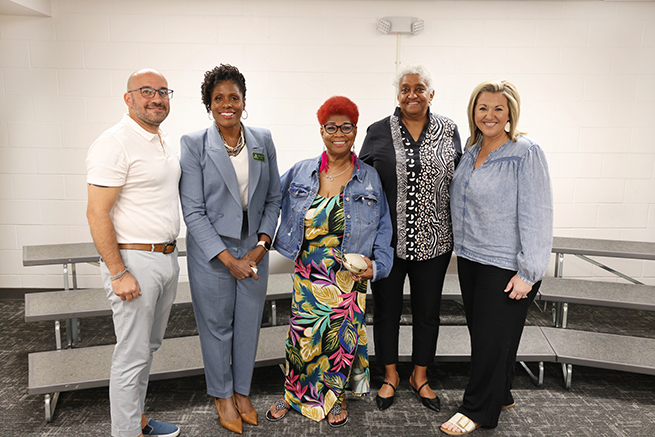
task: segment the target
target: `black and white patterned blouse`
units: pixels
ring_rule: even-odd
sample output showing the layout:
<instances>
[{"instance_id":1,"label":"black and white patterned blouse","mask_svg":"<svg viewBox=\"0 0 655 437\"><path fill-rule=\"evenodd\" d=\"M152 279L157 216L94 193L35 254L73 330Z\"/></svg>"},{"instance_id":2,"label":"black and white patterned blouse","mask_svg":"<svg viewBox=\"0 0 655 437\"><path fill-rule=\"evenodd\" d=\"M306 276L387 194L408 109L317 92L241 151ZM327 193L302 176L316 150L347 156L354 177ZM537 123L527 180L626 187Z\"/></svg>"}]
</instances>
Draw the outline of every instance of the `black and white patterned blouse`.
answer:
<instances>
[{"instance_id":1,"label":"black and white patterned blouse","mask_svg":"<svg viewBox=\"0 0 655 437\"><path fill-rule=\"evenodd\" d=\"M429 122L423 130L418 140L414 140L400 120L400 111L398 107L393 115L370 125L360 155L362 160L375 167L379 174L389 203L394 227L394 237L392 243L399 258L414 261L431 259L452 250L453 240L449 201L449 188L455 168L461 155L461 145L457 127L452 120L436 114L428 113Z\"/></svg>"}]
</instances>

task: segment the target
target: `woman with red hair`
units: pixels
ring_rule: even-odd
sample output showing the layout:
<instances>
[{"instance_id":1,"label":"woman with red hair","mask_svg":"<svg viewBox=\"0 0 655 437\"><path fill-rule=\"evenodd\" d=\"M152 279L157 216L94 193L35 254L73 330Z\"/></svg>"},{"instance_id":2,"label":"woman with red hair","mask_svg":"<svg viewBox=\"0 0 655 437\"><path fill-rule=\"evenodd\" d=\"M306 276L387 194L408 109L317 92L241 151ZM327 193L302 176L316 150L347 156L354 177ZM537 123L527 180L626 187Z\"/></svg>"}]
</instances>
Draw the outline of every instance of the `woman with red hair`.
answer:
<instances>
[{"instance_id":1,"label":"woman with red hair","mask_svg":"<svg viewBox=\"0 0 655 437\"><path fill-rule=\"evenodd\" d=\"M322 105L317 114L325 150L320 157L299 162L281 177L282 210L281 219L274 246L280 254L295 261L294 286L289 331L286 342L286 376L284 396L271 407L265 417L270 421L280 421L292 408L317 422L327 417L329 425L335 427L344 426L348 420L344 390L349 385L354 395L368 395L370 386L365 319L367 283L386 277L391 269L393 250L390 245L392 233L390 215L379 177L375 169L360 161L352 149L357 132L358 110L356 105L346 97L336 96L329 99ZM362 262L360 270L352 268L353 258Z\"/></svg>"}]
</instances>

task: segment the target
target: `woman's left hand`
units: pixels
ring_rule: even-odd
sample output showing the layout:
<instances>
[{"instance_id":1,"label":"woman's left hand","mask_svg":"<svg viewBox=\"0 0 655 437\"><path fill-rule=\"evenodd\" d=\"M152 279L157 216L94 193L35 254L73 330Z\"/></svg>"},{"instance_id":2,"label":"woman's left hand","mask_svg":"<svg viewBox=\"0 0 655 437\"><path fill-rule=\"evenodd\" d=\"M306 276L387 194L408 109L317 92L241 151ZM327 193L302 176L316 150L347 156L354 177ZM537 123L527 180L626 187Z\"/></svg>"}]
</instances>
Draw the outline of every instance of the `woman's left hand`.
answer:
<instances>
[{"instance_id":1,"label":"woman's left hand","mask_svg":"<svg viewBox=\"0 0 655 437\"><path fill-rule=\"evenodd\" d=\"M373 278L373 273L372 262L368 257L364 256L362 256L362 257L366 262L368 266L366 270L362 273L358 274L351 273L351 276L354 281L358 282L368 280Z\"/></svg>"},{"instance_id":2,"label":"woman's left hand","mask_svg":"<svg viewBox=\"0 0 655 437\"><path fill-rule=\"evenodd\" d=\"M520 300L528 297L528 293L532 290L532 286L523 281L517 274L511 278L504 291L509 294L508 297L512 299Z\"/></svg>"},{"instance_id":3,"label":"woman's left hand","mask_svg":"<svg viewBox=\"0 0 655 437\"><path fill-rule=\"evenodd\" d=\"M257 246L243 256L243 259L250 261L252 261L257 265L260 263L267 253L266 249L261 246Z\"/></svg>"}]
</instances>

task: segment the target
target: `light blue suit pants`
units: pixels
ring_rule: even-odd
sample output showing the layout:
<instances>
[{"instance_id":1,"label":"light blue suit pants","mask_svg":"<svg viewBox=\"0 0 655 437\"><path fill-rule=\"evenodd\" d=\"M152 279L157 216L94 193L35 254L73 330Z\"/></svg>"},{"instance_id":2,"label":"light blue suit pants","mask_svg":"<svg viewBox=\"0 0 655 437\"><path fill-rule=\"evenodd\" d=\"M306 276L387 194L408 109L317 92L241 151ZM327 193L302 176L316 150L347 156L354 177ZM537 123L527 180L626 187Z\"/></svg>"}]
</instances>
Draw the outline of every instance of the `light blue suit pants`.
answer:
<instances>
[{"instance_id":1,"label":"light blue suit pants","mask_svg":"<svg viewBox=\"0 0 655 437\"><path fill-rule=\"evenodd\" d=\"M192 236L188 234L187 239L188 269L193 305L201 343L207 386L207 393L211 396L221 398L229 398L236 392L243 395L249 395L268 280L268 254L260 263L258 267L259 281L249 278L239 281L232 275L227 267L216 257L208 263ZM236 258L241 258L256 246L258 239L257 233L243 239L221 237L229 252Z\"/></svg>"}]
</instances>

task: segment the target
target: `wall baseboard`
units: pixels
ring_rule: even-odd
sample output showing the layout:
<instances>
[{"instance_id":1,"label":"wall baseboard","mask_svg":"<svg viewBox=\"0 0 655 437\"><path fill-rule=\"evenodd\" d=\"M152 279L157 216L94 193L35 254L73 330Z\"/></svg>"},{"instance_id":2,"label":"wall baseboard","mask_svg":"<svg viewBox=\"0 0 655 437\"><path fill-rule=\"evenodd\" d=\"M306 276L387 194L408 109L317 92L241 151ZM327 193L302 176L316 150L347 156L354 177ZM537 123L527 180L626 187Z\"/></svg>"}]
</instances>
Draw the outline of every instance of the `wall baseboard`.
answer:
<instances>
[{"instance_id":1,"label":"wall baseboard","mask_svg":"<svg viewBox=\"0 0 655 437\"><path fill-rule=\"evenodd\" d=\"M54 291L58 289L52 288L43 289L25 288L0 288L0 300L11 299L24 299L25 294L29 293L42 292Z\"/></svg>"}]
</instances>

